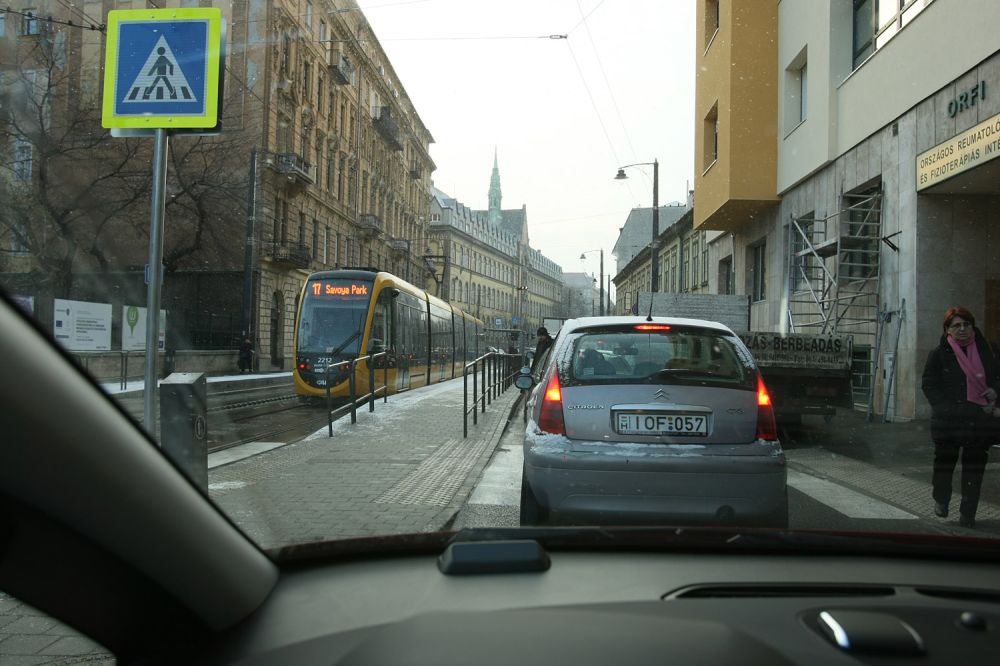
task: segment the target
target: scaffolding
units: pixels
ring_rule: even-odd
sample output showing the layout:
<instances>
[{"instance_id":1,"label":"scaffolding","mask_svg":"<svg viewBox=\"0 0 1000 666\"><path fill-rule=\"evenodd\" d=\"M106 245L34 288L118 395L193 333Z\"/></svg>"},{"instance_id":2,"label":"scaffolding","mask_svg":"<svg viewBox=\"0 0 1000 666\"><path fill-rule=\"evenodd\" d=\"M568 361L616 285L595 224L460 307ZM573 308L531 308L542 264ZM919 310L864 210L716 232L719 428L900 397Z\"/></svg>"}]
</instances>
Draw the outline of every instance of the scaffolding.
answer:
<instances>
[{"instance_id":1,"label":"scaffolding","mask_svg":"<svg viewBox=\"0 0 1000 666\"><path fill-rule=\"evenodd\" d=\"M819 218L812 216L792 217L789 227L787 301L787 323L789 332L822 335L845 334L854 336L854 347L857 353L854 363L856 403L870 403L876 362L872 353L874 341L878 340L883 321L879 308L880 254L882 241L894 248L891 242L881 236L881 190L875 189L863 193L843 195L844 207L831 215Z\"/></svg>"}]
</instances>

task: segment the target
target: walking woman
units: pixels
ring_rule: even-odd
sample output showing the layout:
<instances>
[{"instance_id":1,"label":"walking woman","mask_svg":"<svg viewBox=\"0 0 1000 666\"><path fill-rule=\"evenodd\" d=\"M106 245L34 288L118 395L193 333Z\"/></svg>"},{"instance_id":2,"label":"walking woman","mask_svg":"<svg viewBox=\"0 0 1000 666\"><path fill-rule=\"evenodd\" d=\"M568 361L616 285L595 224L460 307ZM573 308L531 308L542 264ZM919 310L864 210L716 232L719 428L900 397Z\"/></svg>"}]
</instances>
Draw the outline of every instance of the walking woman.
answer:
<instances>
[{"instance_id":1,"label":"walking woman","mask_svg":"<svg viewBox=\"0 0 1000 666\"><path fill-rule=\"evenodd\" d=\"M952 494L952 479L960 451L962 460L961 478L960 525L974 528L981 487L990 446L994 443L1000 422L996 402L1000 385L1000 366L995 349L975 326L975 319L970 311L962 307L953 307L945 313L940 344L930 352L922 376L922 389L932 408L931 434L935 447L932 483L935 515L947 518Z\"/></svg>"}]
</instances>

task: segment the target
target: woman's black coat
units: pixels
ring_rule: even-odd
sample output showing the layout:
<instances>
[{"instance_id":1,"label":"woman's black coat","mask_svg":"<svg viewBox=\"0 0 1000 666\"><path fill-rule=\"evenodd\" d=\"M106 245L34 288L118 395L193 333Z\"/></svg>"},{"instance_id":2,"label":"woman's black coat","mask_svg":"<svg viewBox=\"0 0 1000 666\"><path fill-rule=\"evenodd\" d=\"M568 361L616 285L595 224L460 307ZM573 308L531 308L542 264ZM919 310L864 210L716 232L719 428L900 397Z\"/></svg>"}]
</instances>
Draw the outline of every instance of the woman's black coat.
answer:
<instances>
[{"instance_id":1,"label":"woman's black coat","mask_svg":"<svg viewBox=\"0 0 1000 666\"><path fill-rule=\"evenodd\" d=\"M966 377L947 339L947 335L942 335L939 345L930 351L922 376L922 389L932 408L931 429L932 438L936 441L946 439L997 438L1000 431L1000 418L985 414L981 406L967 401L967 382ZM975 330L977 348L985 371L987 385L1000 392L1000 354L994 344L988 342L978 329Z\"/></svg>"}]
</instances>

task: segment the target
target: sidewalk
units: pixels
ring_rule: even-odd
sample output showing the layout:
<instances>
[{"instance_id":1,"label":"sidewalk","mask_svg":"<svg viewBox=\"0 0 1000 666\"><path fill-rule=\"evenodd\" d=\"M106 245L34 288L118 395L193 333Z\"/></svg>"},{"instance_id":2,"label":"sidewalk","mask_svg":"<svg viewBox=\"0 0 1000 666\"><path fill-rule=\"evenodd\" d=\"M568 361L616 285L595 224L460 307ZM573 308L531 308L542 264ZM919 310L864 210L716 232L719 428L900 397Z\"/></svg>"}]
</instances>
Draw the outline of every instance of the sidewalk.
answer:
<instances>
[{"instance_id":1,"label":"sidewalk","mask_svg":"<svg viewBox=\"0 0 1000 666\"><path fill-rule=\"evenodd\" d=\"M356 425L347 416L335 423L332 439L324 428L303 440L235 463L209 470L209 488L212 499L256 542L266 548L310 541L395 533L433 531L445 528L464 503L497 446L519 392L512 388L493 400L474 427L470 415L468 439L462 438L463 382L457 379L390 397L385 404L378 400L374 414L360 409Z\"/></svg>"},{"instance_id":2,"label":"sidewalk","mask_svg":"<svg viewBox=\"0 0 1000 666\"><path fill-rule=\"evenodd\" d=\"M265 548L300 542L381 534L440 530L448 526L471 493L498 444L520 392L512 387L491 402L474 427L470 415L468 440L462 437L463 381L458 379L379 400L374 413L361 408L356 425L351 424L349 415L335 422L333 438L328 437L326 427L301 441L286 445L253 443L225 451L233 458L240 449L251 456L229 463L215 463L209 471L210 497L256 542ZM38 611L0 592L0 665L113 664L114 659L95 644Z\"/></svg>"}]
</instances>

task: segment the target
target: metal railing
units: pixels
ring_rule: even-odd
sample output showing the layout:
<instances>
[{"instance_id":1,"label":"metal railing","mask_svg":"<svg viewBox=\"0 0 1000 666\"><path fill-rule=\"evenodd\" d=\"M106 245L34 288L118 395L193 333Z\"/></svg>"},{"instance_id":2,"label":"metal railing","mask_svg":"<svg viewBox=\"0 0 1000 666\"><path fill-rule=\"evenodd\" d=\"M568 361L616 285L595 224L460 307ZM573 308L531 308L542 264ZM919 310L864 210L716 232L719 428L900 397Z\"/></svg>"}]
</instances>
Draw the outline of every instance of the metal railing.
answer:
<instances>
[{"instance_id":1,"label":"metal railing","mask_svg":"<svg viewBox=\"0 0 1000 666\"><path fill-rule=\"evenodd\" d=\"M326 382L326 402L328 417L328 436L333 437L333 422L349 410L352 424L357 423L357 407L368 401L369 407L369 412L374 412L376 398L381 396L385 405L388 394L388 352L380 352L375 354L363 356L355 359L326 366L325 372ZM349 397L349 403L333 410L331 388L331 374L333 370L344 366L348 367ZM361 396L357 395L356 365L363 361L368 361L368 392ZM381 386L375 386L375 363L379 358L384 359L383 370L383 382Z\"/></svg>"},{"instance_id":2,"label":"metal railing","mask_svg":"<svg viewBox=\"0 0 1000 666\"><path fill-rule=\"evenodd\" d=\"M474 426L478 424L478 414L480 410L485 413L488 404L511 386L519 368L517 364L518 355L499 352L490 352L463 366L463 410L463 437L468 438L468 419L471 412ZM469 378L471 374L473 381L472 407L469 402ZM482 389L480 393L480 377Z\"/></svg>"},{"instance_id":3,"label":"metal railing","mask_svg":"<svg viewBox=\"0 0 1000 666\"><path fill-rule=\"evenodd\" d=\"M128 382L128 361L131 350L107 350L109 351L91 352L81 352L77 351L71 352L71 356L75 359L76 363L88 373L95 377L107 376L99 372L91 370L91 359L111 359L116 352L119 356L118 380L120 390L127 390ZM138 352L144 354L144 350L138 350Z\"/></svg>"}]
</instances>

